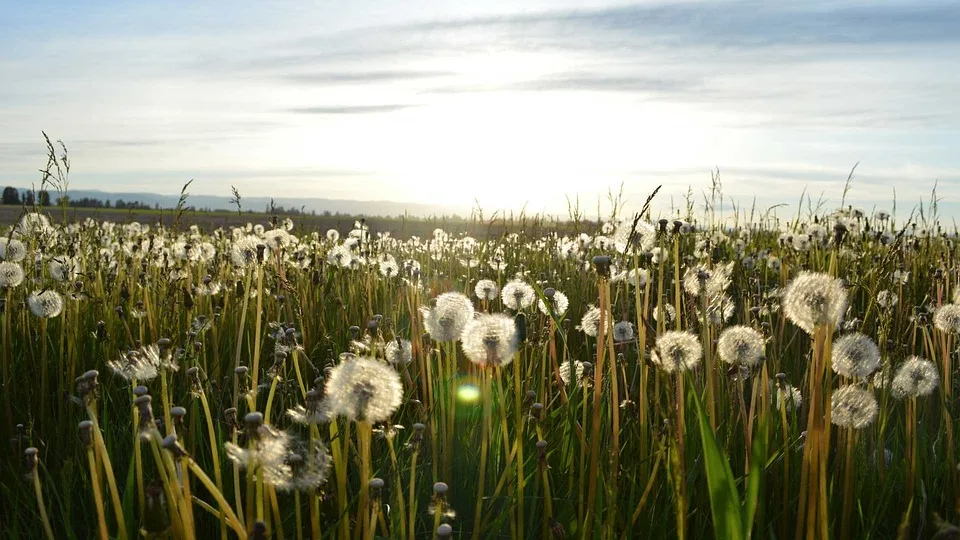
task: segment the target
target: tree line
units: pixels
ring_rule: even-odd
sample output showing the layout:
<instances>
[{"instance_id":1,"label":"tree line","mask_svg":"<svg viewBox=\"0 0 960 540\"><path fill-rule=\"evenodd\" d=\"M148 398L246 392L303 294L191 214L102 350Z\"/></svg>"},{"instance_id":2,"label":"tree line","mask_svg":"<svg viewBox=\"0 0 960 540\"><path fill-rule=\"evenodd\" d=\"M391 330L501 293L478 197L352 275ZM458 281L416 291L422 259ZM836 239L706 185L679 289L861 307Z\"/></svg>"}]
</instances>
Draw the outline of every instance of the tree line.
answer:
<instances>
[{"instance_id":1,"label":"tree line","mask_svg":"<svg viewBox=\"0 0 960 540\"><path fill-rule=\"evenodd\" d=\"M22 190L9 186L4 188L0 197L0 204L6 205L29 206L37 205L42 206L59 206L66 202L67 207L90 208L107 208L141 210L152 209L159 209L159 204L151 205L137 201L126 201L119 199L112 201L108 199L103 200L91 197L85 197L74 199L67 196L58 197L53 202L49 191L45 190Z\"/></svg>"}]
</instances>

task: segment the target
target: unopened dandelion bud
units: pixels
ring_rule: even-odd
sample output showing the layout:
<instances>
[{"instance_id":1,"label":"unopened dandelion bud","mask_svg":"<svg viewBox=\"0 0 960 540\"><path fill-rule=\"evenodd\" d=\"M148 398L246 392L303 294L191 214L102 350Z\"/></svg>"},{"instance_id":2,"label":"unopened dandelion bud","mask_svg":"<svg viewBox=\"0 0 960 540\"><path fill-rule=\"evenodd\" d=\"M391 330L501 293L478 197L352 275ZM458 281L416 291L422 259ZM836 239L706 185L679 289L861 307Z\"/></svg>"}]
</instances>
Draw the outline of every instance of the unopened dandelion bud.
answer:
<instances>
[{"instance_id":1,"label":"unopened dandelion bud","mask_svg":"<svg viewBox=\"0 0 960 540\"><path fill-rule=\"evenodd\" d=\"M787 377L785 373L778 373L777 372L776 377L778 384L781 388L785 388L786 386L786 381Z\"/></svg>"},{"instance_id":2,"label":"unopened dandelion bud","mask_svg":"<svg viewBox=\"0 0 960 540\"><path fill-rule=\"evenodd\" d=\"M436 482L433 486L433 491L435 496L445 497L448 490L448 485L443 482Z\"/></svg>"},{"instance_id":3,"label":"unopened dandelion bud","mask_svg":"<svg viewBox=\"0 0 960 540\"><path fill-rule=\"evenodd\" d=\"M241 378L245 378L249 371L249 368L246 366L238 366L234 371L235 375Z\"/></svg>"},{"instance_id":4,"label":"unopened dandelion bud","mask_svg":"<svg viewBox=\"0 0 960 540\"><path fill-rule=\"evenodd\" d=\"M224 410L224 421L229 425L234 427L237 423L237 408L231 407Z\"/></svg>"},{"instance_id":5,"label":"unopened dandelion bud","mask_svg":"<svg viewBox=\"0 0 960 540\"><path fill-rule=\"evenodd\" d=\"M349 327L349 330L350 338L354 340L358 339L360 331L360 330L359 326L354 325Z\"/></svg>"},{"instance_id":6,"label":"unopened dandelion bud","mask_svg":"<svg viewBox=\"0 0 960 540\"><path fill-rule=\"evenodd\" d=\"M848 231L846 227L843 223L837 223L834 227L834 239L837 246L841 245L846 236Z\"/></svg>"},{"instance_id":7,"label":"unopened dandelion bud","mask_svg":"<svg viewBox=\"0 0 960 540\"><path fill-rule=\"evenodd\" d=\"M188 368L185 372L186 374L189 378L199 380L199 368L195 366Z\"/></svg>"},{"instance_id":8,"label":"unopened dandelion bud","mask_svg":"<svg viewBox=\"0 0 960 540\"><path fill-rule=\"evenodd\" d=\"M659 232L663 234L667 234L667 227L669 223L669 220L665 219L660 219L658 222L659 228Z\"/></svg>"},{"instance_id":9,"label":"unopened dandelion bud","mask_svg":"<svg viewBox=\"0 0 960 540\"><path fill-rule=\"evenodd\" d=\"M24 452L24 462L27 473L32 473L36 469L38 462L38 449L34 447L28 447Z\"/></svg>"},{"instance_id":10,"label":"unopened dandelion bud","mask_svg":"<svg viewBox=\"0 0 960 540\"><path fill-rule=\"evenodd\" d=\"M528 390L525 395L525 403L528 404L532 404L535 400L537 396L536 392L532 390Z\"/></svg>"},{"instance_id":11,"label":"unopened dandelion bud","mask_svg":"<svg viewBox=\"0 0 960 540\"><path fill-rule=\"evenodd\" d=\"M140 417L140 425L145 428L153 421L152 406L152 398L148 393L143 395L139 396L134 400L134 404L138 409Z\"/></svg>"},{"instance_id":12,"label":"unopened dandelion bud","mask_svg":"<svg viewBox=\"0 0 960 540\"><path fill-rule=\"evenodd\" d=\"M186 457L188 454L179 443L177 435L171 434L163 438L161 442L161 447L172 453L175 458Z\"/></svg>"},{"instance_id":13,"label":"unopened dandelion bud","mask_svg":"<svg viewBox=\"0 0 960 540\"><path fill-rule=\"evenodd\" d=\"M96 336L97 340L102 342L107 340L108 336L107 337L106 325L105 321L101 320L96 323Z\"/></svg>"},{"instance_id":14,"label":"unopened dandelion bud","mask_svg":"<svg viewBox=\"0 0 960 540\"><path fill-rule=\"evenodd\" d=\"M547 448L548 444L546 440L538 440L536 444L538 451L538 456L541 464L545 464L546 458Z\"/></svg>"},{"instance_id":15,"label":"unopened dandelion bud","mask_svg":"<svg viewBox=\"0 0 960 540\"><path fill-rule=\"evenodd\" d=\"M250 540L267 540L267 528L265 523L261 521L256 521L253 526L253 529L250 536Z\"/></svg>"},{"instance_id":16,"label":"unopened dandelion bud","mask_svg":"<svg viewBox=\"0 0 960 540\"><path fill-rule=\"evenodd\" d=\"M88 448L92 447L93 442L93 438L92 433L93 425L92 421L88 420L83 420L78 425L79 435L82 443Z\"/></svg>"},{"instance_id":17,"label":"unopened dandelion bud","mask_svg":"<svg viewBox=\"0 0 960 540\"><path fill-rule=\"evenodd\" d=\"M187 412L185 408L181 406L175 406L170 409L171 418L172 417L175 424L178 426L182 425L183 420Z\"/></svg>"},{"instance_id":18,"label":"unopened dandelion bud","mask_svg":"<svg viewBox=\"0 0 960 540\"><path fill-rule=\"evenodd\" d=\"M604 255L597 255L592 260L598 274L603 277L610 277L610 268L612 260L610 256Z\"/></svg>"},{"instance_id":19,"label":"unopened dandelion bud","mask_svg":"<svg viewBox=\"0 0 960 540\"><path fill-rule=\"evenodd\" d=\"M139 397L141 396L148 395L149 391L149 390L146 386L142 385L138 385L133 389L133 393L135 397Z\"/></svg>"},{"instance_id":20,"label":"unopened dandelion bud","mask_svg":"<svg viewBox=\"0 0 960 540\"><path fill-rule=\"evenodd\" d=\"M674 222L673 220L673 229L672 233L675 234L679 234L683 228L684 224L683 222L679 220L675 220Z\"/></svg>"},{"instance_id":21,"label":"unopened dandelion bud","mask_svg":"<svg viewBox=\"0 0 960 540\"><path fill-rule=\"evenodd\" d=\"M246 414L244 418L244 423L248 436L256 438L258 429L263 425L264 417L262 413L258 411L254 411Z\"/></svg>"},{"instance_id":22,"label":"unopened dandelion bud","mask_svg":"<svg viewBox=\"0 0 960 540\"><path fill-rule=\"evenodd\" d=\"M162 351L167 350L171 347L172 341L168 338L161 338L157 340L157 345L161 350Z\"/></svg>"},{"instance_id":23,"label":"unopened dandelion bud","mask_svg":"<svg viewBox=\"0 0 960 540\"><path fill-rule=\"evenodd\" d=\"M531 416L535 421L539 421L542 417L542 414L545 406L541 403L535 403L531 405Z\"/></svg>"},{"instance_id":24,"label":"unopened dandelion bud","mask_svg":"<svg viewBox=\"0 0 960 540\"><path fill-rule=\"evenodd\" d=\"M437 528L436 533L437 538L452 538L453 528L448 524L444 523Z\"/></svg>"},{"instance_id":25,"label":"unopened dandelion bud","mask_svg":"<svg viewBox=\"0 0 960 540\"><path fill-rule=\"evenodd\" d=\"M544 289L543 293L544 295L547 299L551 299L555 296L556 292L555 288L549 287L545 289Z\"/></svg>"},{"instance_id":26,"label":"unopened dandelion bud","mask_svg":"<svg viewBox=\"0 0 960 540\"><path fill-rule=\"evenodd\" d=\"M370 490L371 504L372 504L380 498L381 492L385 484L384 480L380 478L373 478L369 481L368 486Z\"/></svg>"}]
</instances>

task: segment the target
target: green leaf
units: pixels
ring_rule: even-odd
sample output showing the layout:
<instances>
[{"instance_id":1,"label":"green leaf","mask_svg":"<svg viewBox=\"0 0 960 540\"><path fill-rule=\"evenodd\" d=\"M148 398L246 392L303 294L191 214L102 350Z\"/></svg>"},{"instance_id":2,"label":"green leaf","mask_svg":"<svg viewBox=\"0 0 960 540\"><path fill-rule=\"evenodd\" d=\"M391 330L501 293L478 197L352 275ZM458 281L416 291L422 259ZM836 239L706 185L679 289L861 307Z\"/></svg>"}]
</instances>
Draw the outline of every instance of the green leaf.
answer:
<instances>
[{"instance_id":1,"label":"green leaf","mask_svg":"<svg viewBox=\"0 0 960 540\"><path fill-rule=\"evenodd\" d=\"M741 510L740 500L733 474L727 458L720 448L712 430L700 399L691 381L689 391L695 406L704 454L704 463L708 483L715 538L737 540L745 538Z\"/></svg>"},{"instance_id":2,"label":"green leaf","mask_svg":"<svg viewBox=\"0 0 960 540\"><path fill-rule=\"evenodd\" d=\"M762 477L767 458L768 448L768 423L766 416L762 415L757 429L753 436L749 474L743 509L743 526L748 538L751 534L758 503Z\"/></svg>"}]
</instances>

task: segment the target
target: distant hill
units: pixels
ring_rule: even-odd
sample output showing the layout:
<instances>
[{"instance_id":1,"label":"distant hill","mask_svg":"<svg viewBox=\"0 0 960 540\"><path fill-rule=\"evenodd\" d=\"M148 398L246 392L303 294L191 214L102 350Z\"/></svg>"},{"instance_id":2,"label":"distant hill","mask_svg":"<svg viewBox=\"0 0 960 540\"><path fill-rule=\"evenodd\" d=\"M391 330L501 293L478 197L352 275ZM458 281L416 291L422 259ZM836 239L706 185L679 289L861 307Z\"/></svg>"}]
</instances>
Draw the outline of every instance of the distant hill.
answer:
<instances>
[{"instance_id":1,"label":"distant hill","mask_svg":"<svg viewBox=\"0 0 960 540\"><path fill-rule=\"evenodd\" d=\"M454 206L387 201L373 201L341 200L309 197L297 198L273 198L273 204L277 207L302 210L306 213L315 212L319 214L326 212L353 215L384 216L395 216L407 214L413 216L435 216L452 215L469 216L471 208ZM95 190L69 189L66 195L73 201L85 198L108 200L114 205L118 199L126 203L137 202L152 207L158 205L163 209L176 208L180 195L165 195L153 193L131 192L110 192ZM236 206L229 202L231 198L229 194L222 196L190 194L186 202L187 206L199 209L222 210L235 210ZM244 211L265 212L269 207L272 200L268 197L249 197L243 196L240 202ZM54 204L58 194L51 192L50 197ZM27 188L18 188L22 194Z\"/></svg>"}]
</instances>

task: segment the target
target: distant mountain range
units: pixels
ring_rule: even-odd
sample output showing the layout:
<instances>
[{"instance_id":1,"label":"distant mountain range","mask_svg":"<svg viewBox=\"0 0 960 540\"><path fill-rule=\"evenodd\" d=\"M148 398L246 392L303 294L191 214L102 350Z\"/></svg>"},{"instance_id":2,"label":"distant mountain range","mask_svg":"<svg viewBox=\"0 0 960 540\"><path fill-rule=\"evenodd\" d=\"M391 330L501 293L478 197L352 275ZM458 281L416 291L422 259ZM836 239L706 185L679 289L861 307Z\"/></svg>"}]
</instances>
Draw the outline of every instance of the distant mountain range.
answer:
<instances>
[{"instance_id":1,"label":"distant mountain range","mask_svg":"<svg viewBox=\"0 0 960 540\"><path fill-rule=\"evenodd\" d=\"M378 216L390 216L409 215L422 217L452 215L469 216L471 208L446 205L385 201L339 200L313 197L293 198L272 198L274 206L321 214L325 212L353 215ZM68 189L67 196L72 200L91 198L105 201L109 200L113 206L118 199L128 203L136 201L151 207L158 205L163 209L175 208L179 201L180 196L137 192L109 192L97 190L88 190ZM196 195L190 193L185 205L199 209L222 210L236 211L236 206L230 203L231 196ZM270 205L271 197L242 196L241 206L244 211L266 212ZM51 200L55 201L58 195L51 191ZM22 193L27 191L24 187L19 189Z\"/></svg>"}]
</instances>

